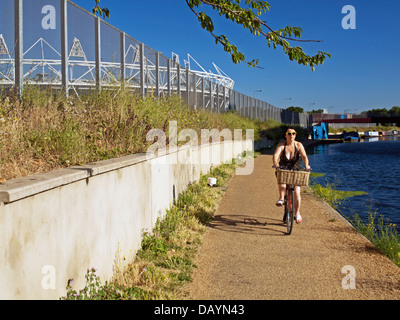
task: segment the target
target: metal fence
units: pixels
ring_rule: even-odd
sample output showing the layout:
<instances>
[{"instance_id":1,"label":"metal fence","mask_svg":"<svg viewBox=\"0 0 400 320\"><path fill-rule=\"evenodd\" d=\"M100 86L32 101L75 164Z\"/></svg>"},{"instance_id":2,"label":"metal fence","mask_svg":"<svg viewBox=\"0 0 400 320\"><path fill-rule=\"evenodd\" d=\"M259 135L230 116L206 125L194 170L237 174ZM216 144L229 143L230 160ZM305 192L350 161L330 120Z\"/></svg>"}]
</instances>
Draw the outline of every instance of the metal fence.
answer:
<instances>
[{"instance_id":1,"label":"metal fence","mask_svg":"<svg viewBox=\"0 0 400 320\"><path fill-rule=\"evenodd\" d=\"M20 93L25 84L47 86L64 91L68 94L77 94L88 89L126 88L138 92L141 96L152 95L159 97L175 94L180 95L186 102L189 107L206 109L216 112L224 112L228 110L236 110L239 114L249 118L262 120L273 119L281 123L308 126L310 122L309 116L281 109L270 104L235 91L223 75L208 76L191 70L182 66L174 59L168 58L68 0L0 0L0 86L4 88L16 88Z\"/></svg>"}]
</instances>

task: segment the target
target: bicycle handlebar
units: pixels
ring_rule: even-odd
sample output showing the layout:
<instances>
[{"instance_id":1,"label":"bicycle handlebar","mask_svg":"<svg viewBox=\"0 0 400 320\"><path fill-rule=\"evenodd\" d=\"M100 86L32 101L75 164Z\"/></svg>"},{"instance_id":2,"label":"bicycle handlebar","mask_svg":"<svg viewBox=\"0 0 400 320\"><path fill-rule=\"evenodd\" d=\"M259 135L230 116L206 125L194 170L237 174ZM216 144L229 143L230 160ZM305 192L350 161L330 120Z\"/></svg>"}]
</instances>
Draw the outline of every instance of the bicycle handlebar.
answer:
<instances>
[{"instance_id":1,"label":"bicycle handlebar","mask_svg":"<svg viewBox=\"0 0 400 320\"><path fill-rule=\"evenodd\" d=\"M307 171L311 171L312 170L310 166L310 169L306 170L308 169L302 168L302 170ZM277 167L273 165L272 168L275 168L277 170L281 168L279 166ZM283 169L285 168L281 169L282 170L291 170L289 169Z\"/></svg>"}]
</instances>

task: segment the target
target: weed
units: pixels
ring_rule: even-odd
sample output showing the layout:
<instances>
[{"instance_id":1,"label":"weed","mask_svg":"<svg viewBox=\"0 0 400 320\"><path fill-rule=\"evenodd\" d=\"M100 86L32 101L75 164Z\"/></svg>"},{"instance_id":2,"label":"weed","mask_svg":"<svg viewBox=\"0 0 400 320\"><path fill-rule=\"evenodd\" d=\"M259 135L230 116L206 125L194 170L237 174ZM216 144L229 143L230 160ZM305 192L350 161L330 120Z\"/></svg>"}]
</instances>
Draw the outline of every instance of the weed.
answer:
<instances>
[{"instance_id":1,"label":"weed","mask_svg":"<svg viewBox=\"0 0 400 320\"><path fill-rule=\"evenodd\" d=\"M325 186L315 183L311 184L310 186L314 193L323 199L328 203L334 208L337 209L343 202L347 198L359 195L369 194L363 191L342 191L336 189L336 185L331 183L327 182Z\"/></svg>"},{"instance_id":2,"label":"weed","mask_svg":"<svg viewBox=\"0 0 400 320\"><path fill-rule=\"evenodd\" d=\"M191 280L191 271L196 267L194 260L207 225L212 219L218 203L223 194L222 190L227 184L235 172L236 164L224 164L215 168L207 175L202 175L197 183L191 183L185 192L179 195L177 203L166 211L165 215L158 219L152 231L145 230L143 233L141 247L137 253L134 262L116 272L112 281L101 284L92 269L88 270L87 278L88 280L84 289L77 291L72 289L70 281L67 286L67 296L62 299L137 299L141 300L156 299L173 299L182 298L184 294L181 289L183 285ZM207 180L210 175L217 178L219 182L219 187L211 187L207 186Z\"/></svg>"},{"instance_id":3,"label":"weed","mask_svg":"<svg viewBox=\"0 0 400 320\"><path fill-rule=\"evenodd\" d=\"M269 124L245 118L234 112L228 112L219 114L204 110L194 110L187 108L182 99L174 95L168 98L140 97L128 91L104 90L100 92L90 92L77 98L73 96L69 98L59 94L32 86L25 86L21 100L12 94L0 96L0 176L8 180L40 172L47 172L55 169L144 152L148 149L150 142L146 141L146 136L150 129L162 129L168 135L168 121L177 121L179 131L186 128L194 129L201 138L201 129L216 129L220 131L226 128L232 131L242 128L244 136L246 128L255 130L255 139L259 139L262 129L268 128Z\"/></svg>"},{"instance_id":4,"label":"weed","mask_svg":"<svg viewBox=\"0 0 400 320\"><path fill-rule=\"evenodd\" d=\"M383 216L377 217L377 211L373 212L370 211L368 215L368 219L365 223L362 219L358 214L354 214L352 217L348 218L349 220L358 231L374 244L374 246L390 259L398 266L400 267L400 236L397 229L397 226L391 222Z\"/></svg>"},{"instance_id":5,"label":"weed","mask_svg":"<svg viewBox=\"0 0 400 320\"><path fill-rule=\"evenodd\" d=\"M379 250L390 259L398 266L400 267L400 235L399 235L396 224L391 223L389 219L385 219L383 216L377 217L377 211L373 211L370 207L368 214L368 220L365 222L356 212L351 216L346 218L356 229L359 233L363 235ZM336 190L334 184L327 182L325 187L316 183L309 185L315 194L327 201L333 208L337 209L346 198L354 196L367 194L366 192L360 191L344 191Z\"/></svg>"}]
</instances>

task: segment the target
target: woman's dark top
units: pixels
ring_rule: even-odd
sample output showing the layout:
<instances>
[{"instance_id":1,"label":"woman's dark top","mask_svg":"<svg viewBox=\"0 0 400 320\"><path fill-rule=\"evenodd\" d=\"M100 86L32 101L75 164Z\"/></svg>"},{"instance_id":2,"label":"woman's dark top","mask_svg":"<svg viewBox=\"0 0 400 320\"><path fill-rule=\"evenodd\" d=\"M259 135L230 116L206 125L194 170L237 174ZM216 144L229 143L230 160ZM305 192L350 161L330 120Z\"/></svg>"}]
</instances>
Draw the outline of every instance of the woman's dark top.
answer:
<instances>
[{"instance_id":1,"label":"woman's dark top","mask_svg":"<svg viewBox=\"0 0 400 320\"><path fill-rule=\"evenodd\" d=\"M301 165L300 162L300 156L298 151L296 147L296 143L295 142L294 147L295 149L293 158L289 159L287 158L286 153L286 141L284 149L281 154L279 164L280 168L284 169L293 170L300 170Z\"/></svg>"}]
</instances>

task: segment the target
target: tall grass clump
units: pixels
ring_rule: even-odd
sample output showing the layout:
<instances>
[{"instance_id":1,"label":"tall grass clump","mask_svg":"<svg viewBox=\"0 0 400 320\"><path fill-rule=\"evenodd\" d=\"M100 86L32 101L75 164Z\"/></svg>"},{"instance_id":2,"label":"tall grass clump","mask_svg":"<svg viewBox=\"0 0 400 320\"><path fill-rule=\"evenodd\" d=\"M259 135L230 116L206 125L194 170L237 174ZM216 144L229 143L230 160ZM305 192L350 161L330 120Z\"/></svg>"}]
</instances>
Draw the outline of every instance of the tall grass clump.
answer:
<instances>
[{"instance_id":1,"label":"tall grass clump","mask_svg":"<svg viewBox=\"0 0 400 320\"><path fill-rule=\"evenodd\" d=\"M134 93L124 90L104 90L100 92L93 91L79 97L73 96L67 98L63 95L49 90L26 85L21 99L10 93L0 97L0 178L10 179L36 173L46 172L54 169L87 163L146 151L152 142L146 141L146 134L152 129L162 129L168 138L169 121L177 121L178 132L183 129L194 129L201 137L201 129L229 129L233 133L233 129L242 129L245 136L245 129L253 129L257 140L265 125L259 121L252 120L239 116L235 111L218 114L203 109L192 110L186 106L182 99L177 96L166 98L147 97L143 99Z\"/></svg>"},{"instance_id":2,"label":"tall grass clump","mask_svg":"<svg viewBox=\"0 0 400 320\"><path fill-rule=\"evenodd\" d=\"M345 191L337 190L335 183L326 182L326 184L322 185L318 183L314 183L310 184L311 188L316 195L323 199L331 206L335 209L338 209L339 207L347 198L359 195L364 195L369 193L362 191Z\"/></svg>"},{"instance_id":3,"label":"tall grass clump","mask_svg":"<svg viewBox=\"0 0 400 320\"><path fill-rule=\"evenodd\" d=\"M207 175L202 175L199 181L190 185L186 191L180 194L175 204L161 217L157 221L153 230L144 230L140 249L136 254L135 261L127 265L117 265L114 277L111 281L102 284L96 274L95 268L90 268L85 276L87 281L86 286L80 290L73 289L73 279L69 280L67 284L67 295L61 299L77 300L84 299L91 299L112 300L117 299L136 300L179 299L185 297L184 285L191 281L191 273L195 266L195 258L207 225L213 217L226 185L234 174L237 164L224 164L215 168ZM207 185L207 179L211 176L217 178L217 186L211 187Z\"/></svg>"},{"instance_id":4,"label":"tall grass clump","mask_svg":"<svg viewBox=\"0 0 400 320\"><path fill-rule=\"evenodd\" d=\"M400 236L397 229L397 225L391 223L389 219L385 219L384 216L378 217L377 212L372 212L370 211L368 215L368 220L364 221L358 214L354 214L349 220L356 229L360 233L366 237L374 246L391 260L400 268Z\"/></svg>"},{"instance_id":5,"label":"tall grass clump","mask_svg":"<svg viewBox=\"0 0 400 320\"><path fill-rule=\"evenodd\" d=\"M400 236L396 225L392 223L389 219L386 219L382 216L378 217L377 211L373 212L371 208L369 208L367 221L363 220L358 213L354 213L350 216L344 216L354 227L358 232L364 236L381 252L394 262L398 266L400 267ZM339 208L347 198L354 196L367 194L366 192L360 191L341 191L336 189L336 185L327 181L325 186L315 183L311 183L310 186L316 195L323 199L335 209L339 211ZM322 174L315 174L316 178Z\"/></svg>"}]
</instances>

